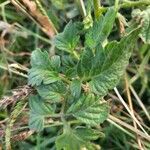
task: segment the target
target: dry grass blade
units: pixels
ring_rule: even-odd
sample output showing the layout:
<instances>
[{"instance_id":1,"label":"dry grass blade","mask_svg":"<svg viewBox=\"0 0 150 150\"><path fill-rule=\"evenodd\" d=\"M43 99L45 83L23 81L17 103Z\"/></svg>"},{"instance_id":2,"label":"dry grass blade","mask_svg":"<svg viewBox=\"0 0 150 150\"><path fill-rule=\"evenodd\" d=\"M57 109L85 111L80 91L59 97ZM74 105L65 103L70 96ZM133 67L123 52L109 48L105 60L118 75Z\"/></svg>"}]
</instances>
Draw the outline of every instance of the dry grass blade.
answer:
<instances>
[{"instance_id":1,"label":"dry grass blade","mask_svg":"<svg viewBox=\"0 0 150 150\"><path fill-rule=\"evenodd\" d=\"M37 21L42 28L41 28L45 34L47 34L51 39L57 32L53 24L49 18L48 17L48 16L42 14L38 8L35 2L34 1L26 0L22 0L21 7L23 7L26 14L30 14L34 19L35 20ZM20 6L17 2L17 6L16 3L16 1L14 0L11 0L13 1L11 2L21 10L23 9L20 9ZM27 12L29 13L26 13Z\"/></svg>"},{"instance_id":2,"label":"dry grass blade","mask_svg":"<svg viewBox=\"0 0 150 150\"><path fill-rule=\"evenodd\" d=\"M29 131L24 131L18 134L13 136L11 139L15 141L21 141L25 140L32 135L35 131L31 130Z\"/></svg>"},{"instance_id":3,"label":"dry grass blade","mask_svg":"<svg viewBox=\"0 0 150 150\"><path fill-rule=\"evenodd\" d=\"M108 121L112 121L111 120L117 123L118 124L119 124L128 129L134 132L135 133L136 133L150 142L150 136L148 135L147 135L139 130L134 128L134 127L126 123L115 117L111 115L109 115L109 117Z\"/></svg>"},{"instance_id":4,"label":"dry grass blade","mask_svg":"<svg viewBox=\"0 0 150 150\"><path fill-rule=\"evenodd\" d=\"M12 103L16 103L18 100L22 100L26 98L31 92L32 90L29 86L25 85L25 86L13 91L13 95L9 97L10 96L4 97L4 98L0 100L0 107L1 109L5 109L6 107Z\"/></svg>"},{"instance_id":5,"label":"dry grass blade","mask_svg":"<svg viewBox=\"0 0 150 150\"><path fill-rule=\"evenodd\" d=\"M137 119L130 110L128 106L125 101L124 101L117 88L115 86L114 90L117 95L119 99L126 109L131 116L134 120L144 133L148 136L148 134L142 126Z\"/></svg>"},{"instance_id":6,"label":"dry grass blade","mask_svg":"<svg viewBox=\"0 0 150 150\"><path fill-rule=\"evenodd\" d=\"M128 101L130 109L134 116L135 116L134 113L133 104L132 103L131 94L129 89L129 85L127 77L127 73L125 76L125 86L127 94ZM139 138L138 134L136 134L137 140L137 142L139 146L140 150L144 150L142 144L140 137ZM135 121L133 119L133 124L135 129L137 129L137 125Z\"/></svg>"},{"instance_id":7,"label":"dry grass blade","mask_svg":"<svg viewBox=\"0 0 150 150\"><path fill-rule=\"evenodd\" d=\"M150 122L150 115L146 108L142 102L142 101L137 94L133 87L130 85L130 89L132 93L136 99L139 104L139 105L143 110L145 113L145 114L149 120Z\"/></svg>"}]
</instances>

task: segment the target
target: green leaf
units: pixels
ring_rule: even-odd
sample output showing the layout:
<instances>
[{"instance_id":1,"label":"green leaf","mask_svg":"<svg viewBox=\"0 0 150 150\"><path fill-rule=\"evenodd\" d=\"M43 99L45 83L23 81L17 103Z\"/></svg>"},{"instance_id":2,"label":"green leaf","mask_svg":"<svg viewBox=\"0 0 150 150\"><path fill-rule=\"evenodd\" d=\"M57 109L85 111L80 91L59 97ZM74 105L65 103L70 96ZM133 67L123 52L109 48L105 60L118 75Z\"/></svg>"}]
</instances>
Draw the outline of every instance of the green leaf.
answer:
<instances>
[{"instance_id":1,"label":"green leaf","mask_svg":"<svg viewBox=\"0 0 150 150\"><path fill-rule=\"evenodd\" d=\"M74 58L69 55L64 55L61 57L62 63L62 70L65 75L70 78L72 78L76 77L76 66L77 62Z\"/></svg>"},{"instance_id":2,"label":"green leaf","mask_svg":"<svg viewBox=\"0 0 150 150\"><path fill-rule=\"evenodd\" d=\"M71 129L68 125L64 130L64 133L61 135L57 137L56 142L56 146L57 150L79 150L83 148L87 148L89 150L89 146L90 148L90 149L94 150L93 145L95 144L91 144L90 141L91 140L95 140L99 138L100 134L98 131L88 128L83 127L79 127L75 129Z\"/></svg>"},{"instance_id":3,"label":"green leaf","mask_svg":"<svg viewBox=\"0 0 150 150\"><path fill-rule=\"evenodd\" d=\"M60 78L58 74L59 73L53 72L55 71L51 71L41 68L31 68L28 73L28 84L33 86L36 85L38 86L42 84L42 83L44 84L48 84L53 83L60 80Z\"/></svg>"},{"instance_id":4,"label":"green leaf","mask_svg":"<svg viewBox=\"0 0 150 150\"><path fill-rule=\"evenodd\" d=\"M51 63L55 70L58 71L59 71L61 63L60 58L60 56L56 55L55 55L51 57Z\"/></svg>"},{"instance_id":5,"label":"green leaf","mask_svg":"<svg viewBox=\"0 0 150 150\"><path fill-rule=\"evenodd\" d=\"M143 25L142 30L140 36L143 41L148 44L150 44L150 7L149 7L144 11L142 13Z\"/></svg>"},{"instance_id":6,"label":"green leaf","mask_svg":"<svg viewBox=\"0 0 150 150\"><path fill-rule=\"evenodd\" d=\"M109 112L109 108L108 104L104 101L100 101L99 98L95 97L94 94L90 94L86 96L84 95L75 103L73 103L66 113L71 114L79 120L84 123L91 125L96 125L100 123L102 123L107 119Z\"/></svg>"},{"instance_id":7,"label":"green leaf","mask_svg":"<svg viewBox=\"0 0 150 150\"><path fill-rule=\"evenodd\" d=\"M92 76L91 81L89 82L91 90L95 93L101 96L104 96L109 92L107 91L115 87L119 81L120 77L122 76L125 69L128 63L129 59L131 55L132 50L134 46L134 44L137 38L140 31L140 28L137 28L131 32L123 38L122 38L120 42L110 42L106 47L103 56L105 56L100 66L99 65L100 71L97 75Z\"/></svg>"},{"instance_id":8,"label":"green leaf","mask_svg":"<svg viewBox=\"0 0 150 150\"><path fill-rule=\"evenodd\" d=\"M105 56L103 47L102 47L100 43L96 48L95 50L95 54L90 48L86 48L83 53L81 57L81 60L78 62L77 71L79 77L82 78L83 81L86 80L90 79L92 76L99 74L101 70L100 69L101 66L104 60Z\"/></svg>"},{"instance_id":9,"label":"green leaf","mask_svg":"<svg viewBox=\"0 0 150 150\"><path fill-rule=\"evenodd\" d=\"M63 100L64 95L66 92L66 85L65 87L64 83L60 82L55 82L55 83L48 85L42 85L38 87L37 88L39 94L43 99L50 100L52 102L59 102Z\"/></svg>"},{"instance_id":10,"label":"green leaf","mask_svg":"<svg viewBox=\"0 0 150 150\"><path fill-rule=\"evenodd\" d=\"M43 53L42 51L38 49L34 51L33 50L31 57L31 64L32 68L29 70L28 75L28 84L33 86L36 85L38 86L43 83L44 84L48 84L53 83L59 80L60 80L58 73L56 70L57 70L59 66L59 62L60 63L58 59L60 58L56 57L54 61L54 58L52 58L52 62L48 56L48 53L44 51Z\"/></svg>"},{"instance_id":11,"label":"green leaf","mask_svg":"<svg viewBox=\"0 0 150 150\"><path fill-rule=\"evenodd\" d=\"M82 78L83 80L89 77L89 76L92 66L94 58L94 55L91 49L90 48L86 48L83 53L81 57L81 59L78 63L77 70L78 76Z\"/></svg>"},{"instance_id":12,"label":"green leaf","mask_svg":"<svg viewBox=\"0 0 150 150\"><path fill-rule=\"evenodd\" d=\"M72 96L76 98L80 98L79 97L81 93L81 81L77 80L73 80L70 86Z\"/></svg>"},{"instance_id":13,"label":"green leaf","mask_svg":"<svg viewBox=\"0 0 150 150\"><path fill-rule=\"evenodd\" d=\"M144 43L150 44L150 7L146 7L148 8L146 9L143 11L142 11L139 9L137 9L133 10L132 14L133 18L133 21L130 23L135 24L136 22L139 23L137 22L142 22L142 28L140 36Z\"/></svg>"},{"instance_id":14,"label":"green leaf","mask_svg":"<svg viewBox=\"0 0 150 150\"><path fill-rule=\"evenodd\" d=\"M58 34L55 38L54 43L55 41L55 46L59 49L67 52L72 53L72 52L75 48L77 45L79 41L79 37L78 32L77 25L76 23L72 23L72 21L70 21L66 26L63 32Z\"/></svg>"},{"instance_id":15,"label":"green leaf","mask_svg":"<svg viewBox=\"0 0 150 150\"><path fill-rule=\"evenodd\" d=\"M90 28L85 37L85 43L87 47L94 48L100 43L103 43L107 38L111 31L112 30L116 15L116 11L112 8L109 8L105 16L100 16L100 18L93 23L93 27L91 28Z\"/></svg>"},{"instance_id":16,"label":"green leaf","mask_svg":"<svg viewBox=\"0 0 150 150\"><path fill-rule=\"evenodd\" d=\"M30 112L29 125L30 129L33 129L39 131L43 130L44 124L44 119L45 115L48 115L53 114L53 109L50 105L45 103L41 100L39 96L31 96L29 100Z\"/></svg>"},{"instance_id":17,"label":"green leaf","mask_svg":"<svg viewBox=\"0 0 150 150\"><path fill-rule=\"evenodd\" d=\"M80 77L82 81L87 82L89 82L89 87L91 91L97 94L102 97L106 95L110 89L114 88L117 84L124 71L126 66L127 66L129 58L130 58L132 49L140 31L140 28L136 28L127 35L120 40L122 41L118 42L114 41L115 42L110 42L104 49L100 44L95 48L95 52L93 52L90 48L86 48L83 53L77 67L78 76Z\"/></svg>"},{"instance_id":18,"label":"green leaf","mask_svg":"<svg viewBox=\"0 0 150 150\"><path fill-rule=\"evenodd\" d=\"M93 129L85 127L80 126L75 129L76 131L77 136L86 141L91 141L92 139L92 141L96 140L101 137L104 137L104 133L103 133L98 130Z\"/></svg>"},{"instance_id":19,"label":"green leaf","mask_svg":"<svg viewBox=\"0 0 150 150\"><path fill-rule=\"evenodd\" d=\"M40 49L37 49L33 51L31 57L31 66L34 67L39 67L47 69L52 69L52 68L51 64L50 59L47 52L45 51L42 52Z\"/></svg>"}]
</instances>

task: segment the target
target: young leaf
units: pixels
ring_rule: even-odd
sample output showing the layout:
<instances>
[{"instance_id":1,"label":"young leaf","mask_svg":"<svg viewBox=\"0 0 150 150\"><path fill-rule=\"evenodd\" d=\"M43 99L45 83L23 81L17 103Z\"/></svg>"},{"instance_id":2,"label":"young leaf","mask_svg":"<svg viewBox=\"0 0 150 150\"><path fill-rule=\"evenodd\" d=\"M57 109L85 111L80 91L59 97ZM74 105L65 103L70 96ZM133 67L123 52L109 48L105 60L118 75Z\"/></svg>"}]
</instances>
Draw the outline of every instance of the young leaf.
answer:
<instances>
[{"instance_id":1,"label":"young leaf","mask_svg":"<svg viewBox=\"0 0 150 150\"><path fill-rule=\"evenodd\" d=\"M42 52L42 51L38 49L38 50L33 51L31 57L31 64L32 68L29 70L28 75L28 84L33 86L36 85L38 86L43 83L44 84L48 84L53 83L59 80L60 80L58 73L55 68L56 68L56 61L54 65L54 61L53 59L51 64L51 62L47 52ZM58 67L58 64L57 65Z\"/></svg>"},{"instance_id":2,"label":"young leaf","mask_svg":"<svg viewBox=\"0 0 150 150\"><path fill-rule=\"evenodd\" d=\"M100 123L104 123L102 122L107 119L109 111L109 107L107 103L103 101L100 101L98 97L97 99L94 95L95 94L90 94L86 96L84 95L75 103L73 103L66 113L71 114L79 120L84 123L91 125L96 125Z\"/></svg>"},{"instance_id":3,"label":"young leaf","mask_svg":"<svg viewBox=\"0 0 150 150\"><path fill-rule=\"evenodd\" d=\"M60 82L56 82L54 83L53 83L49 85L42 85L38 87L37 88L39 95L44 99L50 100L52 102L58 102L62 101L63 98L65 93L66 93L66 85L65 87L64 83Z\"/></svg>"},{"instance_id":4,"label":"young leaf","mask_svg":"<svg viewBox=\"0 0 150 150\"><path fill-rule=\"evenodd\" d=\"M63 32L58 34L55 38L54 42L55 42L56 47L61 50L71 53L72 53L72 52L75 48L77 45L79 41L79 37L78 32L77 25L76 23L72 23L72 21L68 23L65 28Z\"/></svg>"},{"instance_id":5,"label":"young leaf","mask_svg":"<svg viewBox=\"0 0 150 150\"><path fill-rule=\"evenodd\" d=\"M114 8L109 8L105 16L100 16L100 18L93 23L93 27L91 28L90 28L85 37L85 44L87 47L94 48L100 43L103 43L107 38L111 31L112 30L116 15L116 10L115 12Z\"/></svg>"},{"instance_id":6,"label":"young leaf","mask_svg":"<svg viewBox=\"0 0 150 150\"><path fill-rule=\"evenodd\" d=\"M40 98L41 97L35 96L31 96L29 100L30 112L29 125L30 129L35 129L33 130L41 131L43 129L44 125L44 119L45 115L52 114L53 112L53 108L49 105L44 103Z\"/></svg>"}]
</instances>

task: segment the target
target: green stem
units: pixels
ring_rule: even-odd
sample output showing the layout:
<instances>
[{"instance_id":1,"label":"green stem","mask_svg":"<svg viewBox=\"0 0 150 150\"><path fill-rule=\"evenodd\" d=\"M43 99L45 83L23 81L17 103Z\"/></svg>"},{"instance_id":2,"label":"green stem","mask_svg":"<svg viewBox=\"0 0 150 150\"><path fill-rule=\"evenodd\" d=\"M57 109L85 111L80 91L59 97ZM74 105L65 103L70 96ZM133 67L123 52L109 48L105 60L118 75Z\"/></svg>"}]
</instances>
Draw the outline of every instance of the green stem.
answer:
<instances>
[{"instance_id":1,"label":"green stem","mask_svg":"<svg viewBox=\"0 0 150 150\"><path fill-rule=\"evenodd\" d=\"M118 5L118 10L122 8L125 8L138 7L150 5L150 0L145 0L133 1L125 0L123 3ZM106 12L108 8L111 8L109 7L101 7L101 11L104 12Z\"/></svg>"},{"instance_id":2,"label":"green stem","mask_svg":"<svg viewBox=\"0 0 150 150\"><path fill-rule=\"evenodd\" d=\"M118 10L119 6L118 8L119 4L119 0L115 0L115 9Z\"/></svg>"},{"instance_id":3,"label":"green stem","mask_svg":"<svg viewBox=\"0 0 150 150\"><path fill-rule=\"evenodd\" d=\"M93 0L94 8L94 14L96 19L98 19L98 18L100 14L99 12L101 12L99 10L101 6L100 1L101 0Z\"/></svg>"},{"instance_id":4,"label":"green stem","mask_svg":"<svg viewBox=\"0 0 150 150\"><path fill-rule=\"evenodd\" d=\"M145 0L133 1L125 0L124 3L123 2L120 6L119 4L119 8L125 8L136 7L144 5L150 5L150 0Z\"/></svg>"},{"instance_id":5,"label":"green stem","mask_svg":"<svg viewBox=\"0 0 150 150\"><path fill-rule=\"evenodd\" d=\"M75 57L75 58L79 60L80 58L79 54L74 50L73 49L73 54Z\"/></svg>"}]
</instances>

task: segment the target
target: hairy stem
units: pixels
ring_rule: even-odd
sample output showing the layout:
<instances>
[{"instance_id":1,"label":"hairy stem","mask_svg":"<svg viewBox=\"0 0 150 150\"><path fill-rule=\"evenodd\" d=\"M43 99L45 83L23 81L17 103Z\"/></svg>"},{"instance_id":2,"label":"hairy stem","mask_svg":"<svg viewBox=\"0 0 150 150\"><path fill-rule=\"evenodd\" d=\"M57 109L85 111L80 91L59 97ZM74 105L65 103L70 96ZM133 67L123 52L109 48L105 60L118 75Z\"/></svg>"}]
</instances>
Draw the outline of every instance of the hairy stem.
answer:
<instances>
[{"instance_id":1,"label":"hairy stem","mask_svg":"<svg viewBox=\"0 0 150 150\"><path fill-rule=\"evenodd\" d=\"M94 11L95 17L97 20L100 15L100 6L101 8L100 0L93 0L94 7Z\"/></svg>"}]
</instances>

